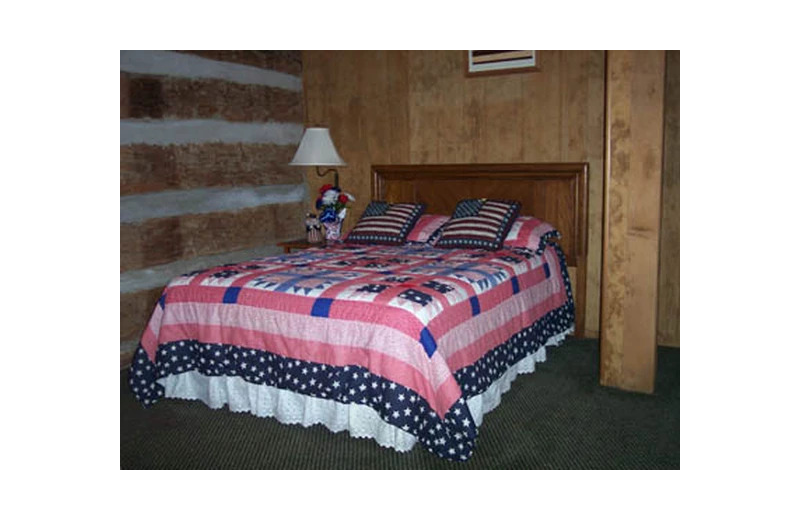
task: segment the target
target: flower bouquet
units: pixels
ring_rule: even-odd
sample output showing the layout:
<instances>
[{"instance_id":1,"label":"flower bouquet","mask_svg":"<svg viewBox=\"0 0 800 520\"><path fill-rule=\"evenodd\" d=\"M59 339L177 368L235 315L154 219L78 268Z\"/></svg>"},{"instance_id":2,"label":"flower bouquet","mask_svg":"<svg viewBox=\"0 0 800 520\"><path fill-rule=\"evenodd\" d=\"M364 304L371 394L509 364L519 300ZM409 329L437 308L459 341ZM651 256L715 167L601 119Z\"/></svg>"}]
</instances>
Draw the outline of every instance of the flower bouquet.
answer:
<instances>
[{"instance_id":1,"label":"flower bouquet","mask_svg":"<svg viewBox=\"0 0 800 520\"><path fill-rule=\"evenodd\" d=\"M344 192L337 186L326 184L321 187L319 191L320 194L316 201L316 207L320 212L319 220L325 228L326 241L335 241L340 240L341 234L342 223L346 215L347 208L347 204L356 200L351 194Z\"/></svg>"}]
</instances>

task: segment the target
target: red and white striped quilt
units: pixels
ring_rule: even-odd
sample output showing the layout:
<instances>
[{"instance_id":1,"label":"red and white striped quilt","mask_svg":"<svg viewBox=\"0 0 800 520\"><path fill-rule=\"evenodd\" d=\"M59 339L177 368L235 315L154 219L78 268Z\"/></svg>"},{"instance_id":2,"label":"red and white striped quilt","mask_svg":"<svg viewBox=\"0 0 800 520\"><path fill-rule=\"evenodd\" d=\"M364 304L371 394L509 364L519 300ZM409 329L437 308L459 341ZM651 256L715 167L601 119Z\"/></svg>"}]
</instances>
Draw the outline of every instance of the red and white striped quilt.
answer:
<instances>
[{"instance_id":1,"label":"red and white striped quilt","mask_svg":"<svg viewBox=\"0 0 800 520\"><path fill-rule=\"evenodd\" d=\"M142 337L135 363L145 366L152 380L131 381L138 398L149 405L157 399L157 378L185 368L218 375L223 358L237 366L224 366L224 372L304 393L347 402L359 402L382 409L388 419L408 420L402 428L415 433L429 449L444 457L464 459L470 455L474 432L463 398L474 395L502 373L487 362L499 356L499 347L517 348L537 348L550 336L572 327L572 299L561 251L551 245L540 255L522 250L448 250L411 246L362 246L345 244L193 272L173 279L166 287ZM423 418L435 435L428 435L404 405L405 396L415 396L429 416ZM317 369L337 373L323 386L318 385ZM186 348L185 365L166 349ZM272 374L276 372L297 366L297 376ZM462 438L470 444L456 453ZM382 388L365 384L369 381L381 381ZM443 425L448 437L437 437Z\"/></svg>"}]
</instances>

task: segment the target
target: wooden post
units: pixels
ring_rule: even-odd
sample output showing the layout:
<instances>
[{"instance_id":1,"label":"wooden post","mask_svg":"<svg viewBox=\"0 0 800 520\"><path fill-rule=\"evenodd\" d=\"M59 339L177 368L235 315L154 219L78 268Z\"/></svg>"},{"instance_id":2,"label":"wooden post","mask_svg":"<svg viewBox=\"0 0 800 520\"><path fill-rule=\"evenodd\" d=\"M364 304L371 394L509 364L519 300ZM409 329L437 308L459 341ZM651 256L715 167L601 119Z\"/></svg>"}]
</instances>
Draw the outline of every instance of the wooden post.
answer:
<instances>
[{"instance_id":1,"label":"wooden post","mask_svg":"<svg viewBox=\"0 0 800 520\"><path fill-rule=\"evenodd\" d=\"M664 125L664 137L660 255L659 276L659 308L657 334L657 345L679 347L680 341L680 50L666 50Z\"/></svg>"},{"instance_id":2,"label":"wooden post","mask_svg":"<svg viewBox=\"0 0 800 520\"><path fill-rule=\"evenodd\" d=\"M603 255L601 294L600 384L628 390L653 393L656 370L656 340L660 223L665 51L608 51L606 59L606 104Z\"/></svg>"}]
</instances>

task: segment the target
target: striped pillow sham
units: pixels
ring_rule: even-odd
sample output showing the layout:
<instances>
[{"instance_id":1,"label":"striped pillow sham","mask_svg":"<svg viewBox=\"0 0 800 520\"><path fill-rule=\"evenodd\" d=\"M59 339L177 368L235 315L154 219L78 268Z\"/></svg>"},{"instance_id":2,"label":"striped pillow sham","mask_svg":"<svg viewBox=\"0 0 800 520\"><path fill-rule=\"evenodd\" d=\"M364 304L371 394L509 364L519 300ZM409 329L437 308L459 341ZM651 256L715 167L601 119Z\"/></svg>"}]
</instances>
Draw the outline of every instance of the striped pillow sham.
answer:
<instances>
[{"instance_id":1,"label":"striped pillow sham","mask_svg":"<svg viewBox=\"0 0 800 520\"><path fill-rule=\"evenodd\" d=\"M395 245L405 244L406 238L425 209L425 204L404 203L392 204L381 201L372 201L367 207L358 222L345 239L346 243Z\"/></svg>"},{"instance_id":2,"label":"striped pillow sham","mask_svg":"<svg viewBox=\"0 0 800 520\"><path fill-rule=\"evenodd\" d=\"M467 199L459 202L454 211L452 216L442 229L441 236L436 243L435 247L446 248L476 248L492 250L496 250L500 248L513 222L519 213L520 205L519 201L486 199Z\"/></svg>"},{"instance_id":3,"label":"striped pillow sham","mask_svg":"<svg viewBox=\"0 0 800 520\"><path fill-rule=\"evenodd\" d=\"M523 248L542 254L549 240L560 238L560 233L549 223L532 216L519 216L514 222L503 242L503 247L513 248L518 247Z\"/></svg>"},{"instance_id":4,"label":"striped pillow sham","mask_svg":"<svg viewBox=\"0 0 800 520\"><path fill-rule=\"evenodd\" d=\"M407 237L407 241L412 242L425 244L434 234L437 230L449 220L449 216L432 214L423 214L419 219Z\"/></svg>"}]
</instances>

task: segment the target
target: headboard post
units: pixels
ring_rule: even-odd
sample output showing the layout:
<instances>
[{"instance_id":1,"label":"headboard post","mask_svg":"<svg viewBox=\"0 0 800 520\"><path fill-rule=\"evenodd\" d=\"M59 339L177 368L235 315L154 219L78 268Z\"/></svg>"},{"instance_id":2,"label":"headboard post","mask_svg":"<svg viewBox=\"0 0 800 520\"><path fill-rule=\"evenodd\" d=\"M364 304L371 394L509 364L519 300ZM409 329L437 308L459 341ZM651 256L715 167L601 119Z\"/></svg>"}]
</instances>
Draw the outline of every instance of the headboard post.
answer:
<instances>
[{"instance_id":1,"label":"headboard post","mask_svg":"<svg viewBox=\"0 0 800 520\"><path fill-rule=\"evenodd\" d=\"M519 200L522 204L520 215L533 215L555 226L563 234L560 243L567 259L567 265L571 268L576 310L576 336L583 337L585 324L586 277L588 240L588 163L448 164L408 165L372 165L372 199L393 202L421 202L427 205L426 213L450 215L459 200L469 198L489 198Z\"/></svg>"}]
</instances>

